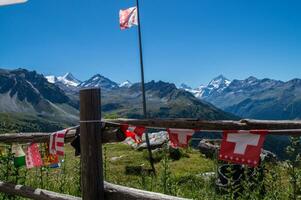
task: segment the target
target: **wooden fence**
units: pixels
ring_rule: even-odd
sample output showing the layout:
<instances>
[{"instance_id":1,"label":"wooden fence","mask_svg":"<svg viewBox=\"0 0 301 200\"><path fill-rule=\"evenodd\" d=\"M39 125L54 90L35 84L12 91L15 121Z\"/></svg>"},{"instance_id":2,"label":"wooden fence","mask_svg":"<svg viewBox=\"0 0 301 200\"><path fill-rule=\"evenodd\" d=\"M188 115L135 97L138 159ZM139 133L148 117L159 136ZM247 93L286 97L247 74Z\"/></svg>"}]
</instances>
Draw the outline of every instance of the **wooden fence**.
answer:
<instances>
[{"instance_id":1,"label":"wooden fence","mask_svg":"<svg viewBox=\"0 0 301 200\"><path fill-rule=\"evenodd\" d=\"M193 129L211 132L219 132L223 130L248 130L252 129L269 130L269 134L279 135L301 136L301 121L267 121L251 120L229 121L206 121L195 119L129 119L101 120L101 113L100 89L86 89L80 91L80 126L72 128L66 136L66 141L69 142L77 136L75 135L80 133L81 153L81 178L82 198L60 194L41 189L34 189L27 186L17 185L0 181L0 192L24 197L34 199L44 200L48 199L59 200L101 200L105 199L109 200L114 199L136 200L140 199L151 200L172 200L170 199L179 200L184 199L171 196L134 189L105 182L103 176L102 150L101 145L107 142L117 142L125 139L123 135L118 131L120 124L126 124L160 129L171 128ZM47 142L51 133L12 133L0 135L0 143L14 143Z\"/></svg>"}]
</instances>

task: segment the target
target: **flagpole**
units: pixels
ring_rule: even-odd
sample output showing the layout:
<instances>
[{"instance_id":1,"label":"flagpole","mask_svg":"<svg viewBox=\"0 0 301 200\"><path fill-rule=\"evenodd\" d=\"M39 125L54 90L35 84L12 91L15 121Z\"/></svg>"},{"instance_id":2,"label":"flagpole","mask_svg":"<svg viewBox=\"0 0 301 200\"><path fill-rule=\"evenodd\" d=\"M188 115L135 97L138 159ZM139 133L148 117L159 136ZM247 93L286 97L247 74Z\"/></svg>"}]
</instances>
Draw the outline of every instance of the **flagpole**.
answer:
<instances>
[{"instance_id":1,"label":"flagpole","mask_svg":"<svg viewBox=\"0 0 301 200\"><path fill-rule=\"evenodd\" d=\"M141 32L140 13L139 4L139 0L136 0L137 13L138 17L138 29L139 47L140 62L141 74L141 86L142 92L143 110L143 114L145 119L149 117L147 115L146 102L145 88L144 77L144 67L143 60L142 45ZM152 153L150 143L148 134L147 133L145 134L147 146L149 154L149 158L151 166L152 169L154 173L156 173L153 161Z\"/></svg>"}]
</instances>

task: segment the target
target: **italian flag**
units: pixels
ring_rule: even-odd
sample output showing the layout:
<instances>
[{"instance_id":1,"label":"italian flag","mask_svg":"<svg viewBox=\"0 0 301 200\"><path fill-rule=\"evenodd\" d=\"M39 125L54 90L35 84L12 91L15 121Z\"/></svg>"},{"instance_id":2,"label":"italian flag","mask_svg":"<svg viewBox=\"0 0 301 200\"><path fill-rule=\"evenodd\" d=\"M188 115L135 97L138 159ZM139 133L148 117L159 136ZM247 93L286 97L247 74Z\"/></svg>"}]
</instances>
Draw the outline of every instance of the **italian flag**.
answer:
<instances>
[{"instance_id":1,"label":"italian flag","mask_svg":"<svg viewBox=\"0 0 301 200\"><path fill-rule=\"evenodd\" d=\"M15 167L19 167L27 165L26 164L25 154L21 146L22 145L14 144L12 146L12 153L14 156L14 163Z\"/></svg>"}]
</instances>

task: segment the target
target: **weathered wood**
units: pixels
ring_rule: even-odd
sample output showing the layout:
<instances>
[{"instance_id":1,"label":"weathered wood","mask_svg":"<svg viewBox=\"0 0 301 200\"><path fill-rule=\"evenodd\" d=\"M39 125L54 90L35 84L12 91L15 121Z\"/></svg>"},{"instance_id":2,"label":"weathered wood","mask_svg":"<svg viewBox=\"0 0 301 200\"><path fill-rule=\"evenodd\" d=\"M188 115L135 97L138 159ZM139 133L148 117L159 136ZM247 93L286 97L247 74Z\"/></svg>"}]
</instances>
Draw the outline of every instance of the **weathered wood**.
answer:
<instances>
[{"instance_id":1,"label":"weathered wood","mask_svg":"<svg viewBox=\"0 0 301 200\"><path fill-rule=\"evenodd\" d=\"M193 119L117 119L115 120L108 120L107 122L110 126L114 127L118 124L127 124L135 126L145 126L151 128L174 128L191 129L202 130L206 131L219 132L222 130L254 130L259 129L266 130L270 130L270 134L277 135L286 135L301 136L301 121L272 121L262 120L264 121L256 120L247 120L247 119L239 121L208 121Z\"/></svg>"},{"instance_id":2,"label":"weathered wood","mask_svg":"<svg viewBox=\"0 0 301 200\"><path fill-rule=\"evenodd\" d=\"M136 189L104 182L105 198L107 200L165 200L187 200L187 199L170 196L157 193L150 192ZM39 200L82 200L82 198L58 193L42 189L34 189L30 187L21 185L17 185L0 181L0 192L5 193L10 195L14 195L32 199Z\"/></svg>"},{"instance_id":3,"label":"weathered wood","mask_svg":"<svg viewBox=\"0 0 301 200\"><path fill-rule=\"evenodd\" d=\"M49 136L52 134L50 133L8 133L4 134L0 134L0 143L32 143L30 142L40 143L49 142ZM65 141L68 142L69 142L73 140L75 136L76 130L71 130L66 134Z\"/></svg>"},{"instance_id":4,"label":"weathered wood","mask_svg":"<svg viewBox=\"0 0 301 200\"><path fill-rule=\"evenodd\" d=\"M5 134L0 134L0 143L4 143L8 144L15 143L32 143L30 142L39 143L45 143L49 142L49 136L53 133L7 133ZM125 138L124 134L120 134L116 129L107 129L103 131L102 132L102 143L120 142L124 140ZM66 135L65 140L66 144L70 142L74 139L76 134L76 130L70 130Z\"/></svg>"},{"instance_id":5,"label":"weathered wood","mask_svg":"<svg viewBox=\"0 0 301 200\"><path fill-rule=\"evenodd\" d=\"M21 185L16 185L9 183L7 183L0 181L0 192L12 195L22 196L23 197L38 200L50 200L48 199L55 200L81 200L81 198L63 194L56 193L54 192L41 189L34 189L30 187Z\"/></svg>"},{"instance_id":6,"label":"weathered wood","mask_svg":"<svg viewBox=\"0 0 301 200\"><path fill-rule=\"evenodd\" d=\"M102 154L101 127L101 112L100 114L101 106L100 98L101 98L99 87L92 89L85 89L80 91L80 127L81 159L81 182L82 194L83 200L104 200L104 193L103 170Z\"/></svg>"},{"instance_id":7,"label":"weathered wood","mask_svg":"<svg viewBox=\"0 0 301 200\"><path fill-rule=\"evenodd\" d=\"M166 195L158 193L150 192L136 189L118 185L113 184L105 182L105 199L108 200L187 200L187 199L171 196Z\"/></svg>"}]
</instances>

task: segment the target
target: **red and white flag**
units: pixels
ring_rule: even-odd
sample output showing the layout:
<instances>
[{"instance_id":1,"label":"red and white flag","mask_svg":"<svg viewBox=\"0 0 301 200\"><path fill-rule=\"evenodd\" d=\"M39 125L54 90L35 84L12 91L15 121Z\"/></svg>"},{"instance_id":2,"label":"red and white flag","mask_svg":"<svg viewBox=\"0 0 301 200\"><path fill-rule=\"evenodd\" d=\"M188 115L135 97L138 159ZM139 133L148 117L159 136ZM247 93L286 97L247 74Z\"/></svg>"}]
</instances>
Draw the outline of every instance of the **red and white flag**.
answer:
<instances>
[{"instance_id":1,"label":"red and white flag","mask_svg":"<svg viewBox=\"0 0 301 200\"><path fill-rule=\"evenodd\" d=\"M223 137L219 154L219 159L221 160L228 161L232 163L242 164L246 164L252 167L258 166L261 152L261 149L265 139L265 135L269 132L265 130L261 130L247 131L248 130L240 131L235 130L233 131L227 131L229 130L223 132Z\"/></svg>"},{"instance_id":2,"label":"red and white flag","mask_svg":"<svg viewBox=\"0 0 301 200\"><path fill-rule=\"evenodd\" d=\"M65 130L59 131L51 134L50 138L49 149L49 153L52 154L56 154L62 156L64 156L64 141L65 135L68 130L67 129Z\"/></svg>"},{"instance_id":3,"label":"red and white flag","mask_svg":"<svg viewBox=\"0 0 301 200\"><path fill-rule=\"evenodd\" d=\"M138 14L137 7L133 7L123 10L121 10L119 11L120 25L121 30L127 29L133 26L134 25L138 25Z\"/></svg>"},{"instance_id":4,"label":"red and white flag","mask_svg":"<svg viewBox=\"0 0 301 200\"><path fill-rule=\"evenodd\" d=\"M26 152L26 165L28 169L35 167L39 167L43 165L43 162L39 151L39 147L38 144L34 143L33 143L29 145Z\"/></svg>"},{"instance_id":5,"label":"red and white flag","mask_svg":"<svg viewBox=\"0 0 301 200\"><path fill-rule=\"evenodd\" d=\"M195 130L189 129L176 129L170 128L168 129L167 130L169 135L169 139L172 147L181 147L185 148L188 147L189 142L195 132Z\"/></svg>"},{"instance_id":6,"label":"red and white flag","mask_svg":"<svg viewBox=\"0 0 301 200\"><path fill-rule=\"evenodd\" d=\"M120 127L123 132L126 136L127 137L131 137L136 143L140 143L142 140L141 141L142 136L144 133L146 129L145 127L141 126L130 126L126 124L122 124L121 126L120 124Z\"/></svg>"}]
</instances>

